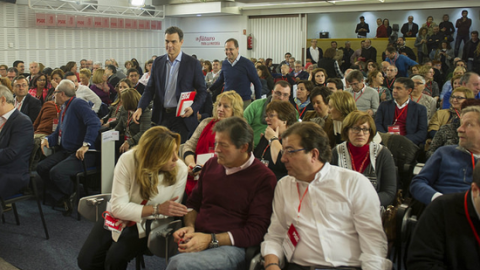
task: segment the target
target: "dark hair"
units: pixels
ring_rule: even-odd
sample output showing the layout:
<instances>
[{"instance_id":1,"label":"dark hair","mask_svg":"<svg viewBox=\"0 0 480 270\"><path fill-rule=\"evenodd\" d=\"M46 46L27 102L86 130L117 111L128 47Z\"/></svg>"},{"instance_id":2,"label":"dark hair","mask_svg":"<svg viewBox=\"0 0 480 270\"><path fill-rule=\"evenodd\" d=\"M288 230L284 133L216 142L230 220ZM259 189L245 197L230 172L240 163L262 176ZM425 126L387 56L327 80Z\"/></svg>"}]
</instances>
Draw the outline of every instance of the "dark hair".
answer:
<instances>
[{"instance_id":1,"label":"dark hair","mask_svg":"<svg viewBox=\"0 0 480 270\"><path fill-rule=\"evenodd\" d=\"M468 98L461 104L461 108L462 110L470 106L480 106L480 100L478 99L474 99L476 98L468 99Z\"/></svg>"},{"instance_id":2,"label":"dark hair","mask_svg":"<svg viewBox=\"0 0 480 270\"><path fill-rule=\"evenodd\" d=\"M305 152L309 152L313 150L313 149L317 149L319 153L319 160L324 163L331 161L332 152L330 146L328 137L325 131L318 124L311 122L297 122L291 126L285 131L283 132L282 137L284 139L292 135L296 135L300 137L300 144Z\"/></svg>"},{"instance_id":3,"label":"dark hair","mask_svg":"<svg viewBox=\"0 0 480 270\"><path fill-rule=\"evenodd\" d=\"M45 80L47 80L47 75L42 73L37 74L39 75L34 76L34 78L32 80L31 85L33 89L36 88L37 88L37 82L41 77L45 77ZM48 82L45 83L45 88L47 88L47 86Z\"/></svg>"},{"instance_id":4,"label":"dark hair","mask_svg":"<svg viewBox=\"0 0 480 270\"><path fill-rule=\"evenodd\" d=\"M323 101L327 106L328 104L330 95L333 93L329 88L325 86L319 86L321 87L316 86L318 87L314 87L310 94L310 98L311 102L316 96L322 96Z\"/></svg>"},{"instance_id":5,"label":"dark hair","mask_svg":"<svg viewBox=\"0 0 480 270\"><path fill-rule=\"evenodd\" d=\"M353 70L347 75L346 80L346 81L350 83L354 80L358 80L356 81L360 82L364 81L363 73L359 70Z\"/></svg>"},{"instance_id":6,"label":"dark hair","mask_svg":"<svg viewBox=\"0 0 480 270\"><path fill-rule=\"evenodd\" d=\"M336 55L336 50L333 48L329 48L327 49L326 49L323 57L326 58L328 58L333 59Z\"/></svg>"},{"instance_id":7,"label":"dark hair","mask_svg":"<svg viewBox=\"0 0 480 270\"><path fill-rule=\"evenodd\" d=\"M15 68L19 65L17 64L24 63L24 61L18 60L17 60L13 62L13 67L15 67Z\"/></svg>"},{"instance_id":8,"label":"dark hair","mask_svg":"<svg viewBox=\"0 0 480 270\"><path fill-rule=\"evenodd\" d=\"M205 63L203 64L208 66L207 71L207 72L211 72L213 68L212 65L212 63L210 61L206 60L203 62Z\"/></svg>"},{"instance_id":9,"label":"dark hair","mask_svg":"<svg viewBox=\"0 0 480 270\"><path fill-rule=\"evenodd\" d=\"M178 34L180 42L181 41L182 41L184 36L183 32L180 28L175 26L170 26L172 27L167 28L165 32L165 34L170 34L168 35L174 34Z\"/></svg>"},{"instance_id":10,"label":"dark hair","mask_svg":"<svg viewBox=\"0 0 480 270\"><path fill-rule=\"evenodd\" d=\"M364 19L364 16L360 16L360 19Z\"/></svg>"},{"instance_id":11,"label":"dark hair","mask_svg":"<svg viewBox=\"0 0 480 270\"><path fill-rule=\"evenodd\" d=\"M395 47L391 46L388 46L386 49L387 52L390 53L395 53L397 51Z\"/></svg>"},{"instance_id":12,"label":"dark hair","mask_svg":"<svg viewBox=\"0 0 480 270\"><path fill-rule=\"evenodd\" d=\"M344 85L343 84L342 80L338 78L330 78L326 80L327 84L330 83L334 83L336 87L337 91L339 89L343 90Z\"/></svg>"},{"instance_id":13,"label":"dark hair","mask_svg":"<svg viewBox=\"0 0 480 270\"><path fill-rule=\"evenodd\" d=\"M293 106L291 102L287 101L278 101L276 100L269 103L266 108L266 113L274 111L278 114L277 115L278 119L282 121L286 121L286 125L289 126L297 122L296 114L296 110Z\"/></svg>"},{"instance_id":14,"label":"dark hair","mask_svg":"<svg viewBox=\"0 0 480 270\"><path fill-rule=\"evenodd\" d=\"M262 73L262 79L266 79L270 77L272 77L267 67L263 65L258 65L256 68L256 69L261 71Z\"/></svg>"},{"instance_id":15,"label":"dark hair","mask_svg":"<svg viewBox=\"0 0 480 270\"><path fill-rule=\"evenodd\" d=\"M473 34L479 35L479 32L475 30L471 32L471 36Z\"/></svg>"},{"instance_id":16,"label":"dark hair","mask_svg":"<svg viewBox=\"0 0 480 270\"><path fill-rule=\"evenodd\" d=\"M282 80L279 80L279 82L278 80L276 84L275 82L274 89L276 85L279 85L284 88L288 87L291 91L292 88L290 84L286 81Z\"/></svg>"},{"instance_id":17,"label":"dark hair","mask_svg":"<svg viewBox=\"0 0 480 270\"><path fill-rule=\"evenodd\" d=\"M271 64L273 60L271 59L273 58L267 58L265 61L265 67L266 65L268 69L269 64Z\"/></svg>"},{"instance_id":18,"label":"dark hair","mask_svg":"<svg viewBox=\"0 0 480 270\"><path fill-rule=\"evenodd\" d=\"M313 82L306 80L301 80L297 82L297 87L298 85L303 83L308 92L311 92L315 86L314 86Z\"/></svg>"},{"instance_id":19,"label":"dark hair","mask_svg":"<svg viewBox=\"0 0 480 270\"><path fill-rule=\"evenodd\" d=\"M18 70L16 68L12 67L7 69L7 73L10 72L15 72L16 76L18 75Z\"/></svg>"},{"instance_id":20,"label":"dark hair","mask_svg":"<svg viewBox=\"0 0 480 270\"><path fill-rule=\"evenodd\" d=\"M106 68L107 69L111 70L113 74L116 74L117 72L116 67L113 65L107 65Z\"/></svg>"},{"instance_id":21,"label":"dark hair","mask_svg":"<svg viewBox=\"0 0 480 270\"><path fill-rule=\"evenodd\" d=\"M404 77L400 77L395 80L396 83L400 83L404 85L404 86L408 91L408 89L412 89L413 91L414 86L414 82L409 78Z\"/></svg>"},{"instance_id":22,"label":"dark hair","mask_svg":"<svg viewBox=\"0 0 480 270\"><path fill-rule=\"evenodd\" d=\"M214 132L226 132L230 139L237 149L241 148L243 145L248 144L247 152L252 152L253 148L253 141L254 137L253 135L253 131L249 124L242 118L237 116L233 116L221 120L217 123L215 125L213 129Z\"/></svg>"},{"instance_id":23,"label":"dark hair","mask_svg":"<svg viewBox=\"0 0 480 270\"><path fill-rule=\"evenodd\" d=\"M131 62L132 62L134 67L138 69L139 67L139 63L137 59L133 58L132 57Z\"/></svg>"},{"instance_id":24,"label":"dark hair","mask_svg":"<svg viewBox=\"0 0 480 270\"><path fill-rule=\"evenodd\" d=\"M285 56L288 54L288 55L292 56L292 54L288 52L284 54L286 55Z\"/></svg>"},{"instance_id":25,"label":"dark hair","mask_svg":"<svg viewBox=\"0 0 480 270\"><path fill-rule=\"evenodd\" d=\"M47 67L43 69L41 73L45 74L46 75L50 76L53 71L53 69L49 67Z\"/></svg>"},{"instance_id":26,"label":"dark hair","mask_svg":"<svg viewBox=\"0 0 480 270\"><path fill-rule=\"evenodd\" d=\"M69 71L65 73L64 78L66 78L70 76L76 76L76 74L72 73L74 72Z\"/></svg>"},{"instance_id":27,"label":"dark hair","mask_svg":"<svg viewBox=\"0 0 480 270\"><path fill-rule=\"evenodd\" d=\"M76 62L75 61L71 61L69 62L65 65L66 72L67 71L71 71L71 70L76 64Z\"/></svg>"},{"instance_id":28,"label":"dark hair","mask_svg":"<svg viewBox=\"0 0 480 270\"><path fill-rule=\"evenodd\" d=\"M227 44L229 42L233 42L236 49L237 48L239 47L238 41L234 38L230 38L224 43Z\"/></svg>"},{"instance_id":29,"label":"dark hair","mask_svg":"<svg viewBox=\"0 0 480 270\"><path fill-rule=\"evenodd\" d=\"M128 69L128 70L126 75L128 76L131 74L129 73L136 72L138 74L139 74L138 70L135 68L132 68Z\"/></svg>"}]
</instances>

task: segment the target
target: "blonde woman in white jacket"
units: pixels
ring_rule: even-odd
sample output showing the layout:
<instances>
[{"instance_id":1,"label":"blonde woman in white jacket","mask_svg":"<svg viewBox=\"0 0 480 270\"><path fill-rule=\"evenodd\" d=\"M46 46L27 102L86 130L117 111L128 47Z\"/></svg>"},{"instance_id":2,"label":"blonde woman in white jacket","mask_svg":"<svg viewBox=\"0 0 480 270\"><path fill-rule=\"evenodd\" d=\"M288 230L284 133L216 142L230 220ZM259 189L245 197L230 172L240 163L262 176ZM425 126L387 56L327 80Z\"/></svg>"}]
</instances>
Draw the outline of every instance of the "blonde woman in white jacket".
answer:
<instances>
[{"instance_id":1,"label":"blonde woman in white jacket","mask_svg":"<svg viewBox=\"0 0 480 270\"><path fill-rule=\"evenodd\" d=\"M129 261L147 249L146 221L152 218L151 229L161 226L165 226L176 216L184 216L187 212L187 208L180 203L184 193L187 175L187 167L178 157L178 148L180 144L180 134L169 131L166 127L158 126L146 131L141 138L138 145L121 156L115 168L111 201L111 214L120 221L116 224L122 224L123 229L121 233L110 232L104 228L104 220L102 219L95 225L83 246L78 257L78 264L81 269L126 269Z\"/></svg>"}]
</instances>

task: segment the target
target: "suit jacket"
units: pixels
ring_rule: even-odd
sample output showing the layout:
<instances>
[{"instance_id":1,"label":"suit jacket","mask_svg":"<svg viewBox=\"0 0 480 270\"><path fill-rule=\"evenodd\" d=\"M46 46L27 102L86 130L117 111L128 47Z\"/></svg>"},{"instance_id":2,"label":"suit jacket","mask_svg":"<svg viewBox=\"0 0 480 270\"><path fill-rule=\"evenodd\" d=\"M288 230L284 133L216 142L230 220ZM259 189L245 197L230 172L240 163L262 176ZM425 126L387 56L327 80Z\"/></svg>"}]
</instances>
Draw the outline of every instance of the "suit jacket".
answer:
<instances>
[{"instance_id":1,"label":"suit jacket","mask_svg":"<svg viewBox=\"0 0 480 270\"><path fill-rule=\"evenodd\" d=\"M120 80L120 79L116 74L112 74L108 79L108 83L110 83L114 88L117 85Z\"/></svg>"},{"instance_id":2,"label":"suit jacket","mask_svg":"<svg viewBox=\"0 0 480 270\"><path fill-rule=\"evenodd\" d=\"M417 145L424 142L427 137L427 130L428 124L426 107L415 102L410 100L408 104L407 114L406 129L406 133L405 137L407 138ZM388 126L393 125L394 119L396 104L393 100L381 102L378 108L375 118L375 124L378 132L388 133Z\"/></svg>"},{"instance_id":3,"label":"suit jacket","mask_svg":"<svg viewBox=\"0 0 480 270\"><path fill-rule=\"evenodd\" d=\"M177 101L180 100L181 92L197 91L195 101L192 106L193 114L189 117L183 118L187 128L191 132L193 132L198 124L197 113L201 107L202 107L206 97L206 89L205 80L200 63L201 62L183 52L178 72L176 95ZM166 66L168 59L168 55L167 54L156 58L152 66L151 76L140 101L138 107L144 111L151 101L153 100L152 122L159 124L161 123L163 113L165 92L166 72Z\"/></svg>"},{"instance_id":4,"label":"suit jacket","mask_svg":"<svg viewBox=\"0 0 480 270\"><path fill-rule=\"evenodd\" d=\"M28 185L30 176L29 175L29 162L33 147L33 136L34 136L32 123L29 118L29 117L15 110L8 119L0 133L0 197L5 198L14 194L24 187Z\"/></svg>"},{"instance_id":5,"label":"suit jacket","mask_svg":"<svg viewBox=\"0 0 480 270\"><path fill-rule=\"evenodd\" d=\"M312 64L316 64L322 57L323 59L323 52L321 48L319 47L317 47L319 51L319 55L318 59L312 59L312 54L311 56L310 49L312 47L308 47L310 48L307 48L307 57L305 58L309 59L308 58L312 60Z\"/></svg>"},{"instance_id":6,"label":"suit jacket","mask_svg":"<svg viewBox=\"0 0 480 270\"><path fill-rule=\"evenodd\" d=\"M302 71L298 74L299 75L295 77L295 71L293 71L289 74L296 79L297 78L299 78L301 80L308 80L309 74L309 73L305 71Z\"/></svg>"},{"instance_id":7,"label":"suit jacket","mask_svg":"<svg viewBox=\"0 0 480 270\"><path fill-rule=\"evenodd\" d=\"M21 110L20 111L29 117L32 123L35 122L36 118L37 118L42 106L42 102L29 94L27 94L24 99Z\"/></svg>"},{"instance_id":8,"label":"suit jacket","mask_svg":"<svg viewBox=\"0 0 480 270\"><path fill-rule=\"evenodd\" d=\"M401 33L402 33L404 38L407 37L416 37L417 34L419 29L418 24L414 23L413 23L411 32L413 33L411 35L407 35L408 31L409 33L409 28L408 23L404 23L401 29Z\"/></svg>"}]
</instances>

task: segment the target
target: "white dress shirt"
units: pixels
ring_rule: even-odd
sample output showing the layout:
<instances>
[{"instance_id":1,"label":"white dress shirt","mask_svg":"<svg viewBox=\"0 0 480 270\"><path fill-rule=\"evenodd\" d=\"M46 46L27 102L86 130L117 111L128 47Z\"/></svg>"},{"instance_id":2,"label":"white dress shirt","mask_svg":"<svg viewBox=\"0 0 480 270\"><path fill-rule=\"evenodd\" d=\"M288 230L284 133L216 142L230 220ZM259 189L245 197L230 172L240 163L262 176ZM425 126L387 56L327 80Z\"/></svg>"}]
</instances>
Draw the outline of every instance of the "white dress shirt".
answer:
<instances>
[{"instance_id":1,"label":"white dress shirt","mask_svg":"<svg viewBox=\"0 0 480 270\"><path fill-rule=\"evenodd\" d=\"M312 59L313 61L318 62L319 60L319 51L318 47L312 48L314 47L310 47L310 53L312 57Z\"/></svg>"},{"instance_id":2,"label":"white dress shirt","mask_svg":"<svg viewBox=\"0 0 480 270\"><path fill-rule=\"evenodd\" d=\"M297 180L291 176L286 176L278 182L275 192L271 224L261 246L262 255L274 254L279 258L283 258L284 254L282 246L283 241L293 221L300 237L300 241L295 249L291 262L304 266L312 266L317 265L337 267L342 266L351 266L360 267L364 270L373 269L391 269L392 263L386 258L387 252L387 241L382 225L380 214L380 202L376 192L368 179L360 173L330 165L326 162L323 167L316 175L314 180L310 183ZM303 200L300 214L298 219L299 194L304 193L308 185L308 191ZM298 182L299 192L296 190Z\"/></svg>"}]
</instances>

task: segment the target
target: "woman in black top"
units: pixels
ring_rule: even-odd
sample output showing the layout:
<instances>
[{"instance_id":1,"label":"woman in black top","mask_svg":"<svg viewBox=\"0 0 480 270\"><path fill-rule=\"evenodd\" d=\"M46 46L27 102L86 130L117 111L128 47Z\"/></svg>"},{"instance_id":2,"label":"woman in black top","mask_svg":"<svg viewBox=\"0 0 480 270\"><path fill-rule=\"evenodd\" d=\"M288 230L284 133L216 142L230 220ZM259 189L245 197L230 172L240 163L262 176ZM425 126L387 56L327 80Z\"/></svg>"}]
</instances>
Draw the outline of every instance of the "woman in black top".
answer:
<instances>
[{"instance_id":1,"label":"woman in black top","mask_svg":"<svg viewBox=\"0 0 480 270\"><path fill-rule=\"evenodd\" d=\"M261 160L276 176L278 181L289 173L281 161L282 153L281 155L282 146L281 135L288 127L296 122L296 116L295 109L292 104L287 101L273 101L268 104L265 115L265 119L268 125L264 133L254 151L255 157Z\"/></svg>"}]
</instances>

